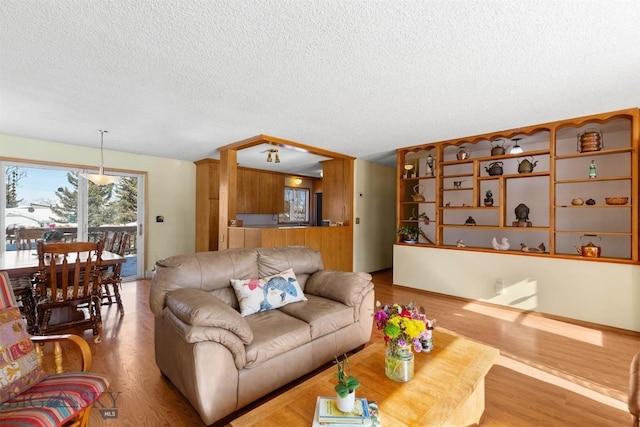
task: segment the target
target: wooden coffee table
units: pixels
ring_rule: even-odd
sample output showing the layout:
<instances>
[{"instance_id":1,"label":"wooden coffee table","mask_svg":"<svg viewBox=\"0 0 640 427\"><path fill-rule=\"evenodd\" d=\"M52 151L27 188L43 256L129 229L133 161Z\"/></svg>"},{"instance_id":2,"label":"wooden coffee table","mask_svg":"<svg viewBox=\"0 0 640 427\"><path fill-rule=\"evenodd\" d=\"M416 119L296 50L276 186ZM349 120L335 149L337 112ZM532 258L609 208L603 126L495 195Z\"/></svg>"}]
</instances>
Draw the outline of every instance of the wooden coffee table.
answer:
<instances>
[{"instance_id":1,"label":"wooden coffee table","mask_svg":"<svg viewBox=\"0 0 640 427\"><path fill-rule=\"evenodd\" d=\"M434 330L434 350L429 353L414 353L415 375L411 381L404 383L393 382L384 375L384 361L385 345L382 338L349 358L353 373L362 383L355 395L378 402L382 426L465 426L479 424L484 410L484 378L500 353L497 349L446 333L440 330ZM334 396L335 368L331 367L229 423L234 427L259 426L311 426L315 408L317 395Z\"/></svg>"}]
</instances>

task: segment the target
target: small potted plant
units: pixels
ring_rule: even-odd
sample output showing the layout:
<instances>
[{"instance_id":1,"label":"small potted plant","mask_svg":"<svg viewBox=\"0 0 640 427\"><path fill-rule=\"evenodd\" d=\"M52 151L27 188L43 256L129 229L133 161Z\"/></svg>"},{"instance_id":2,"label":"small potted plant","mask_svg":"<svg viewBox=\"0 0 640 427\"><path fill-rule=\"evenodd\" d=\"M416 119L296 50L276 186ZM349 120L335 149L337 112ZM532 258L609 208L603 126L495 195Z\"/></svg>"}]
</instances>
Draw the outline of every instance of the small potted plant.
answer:
<instances>
[{"instance_id":1,"label":"small potted plant","mask_svg":"<svg viewBox=\"0 0 640 427\"><path fill-rule=\"evenodd\" d=\"M355 389L360 386L359 380L351 374L351 369L347 355L345 354L341 362L337 356L336 359L337 371L336 375L338 382L334 388L337 394L337 399L336 401L338 409L342 412L349 413L353 411L355 406Z\"/></svg>"},{"instance_id":2,"label":"small potted plant","mask_svg":"<svg viewBox=\"0 0 640 427\"><path fill-rule=\"evenodd\" d=\"M413 225L404 225L397 230L396 234L400 237L403 242L408 243L416 243L420 235L426 238L426 236L420 227Z\"/></svg>"}]
</instances>

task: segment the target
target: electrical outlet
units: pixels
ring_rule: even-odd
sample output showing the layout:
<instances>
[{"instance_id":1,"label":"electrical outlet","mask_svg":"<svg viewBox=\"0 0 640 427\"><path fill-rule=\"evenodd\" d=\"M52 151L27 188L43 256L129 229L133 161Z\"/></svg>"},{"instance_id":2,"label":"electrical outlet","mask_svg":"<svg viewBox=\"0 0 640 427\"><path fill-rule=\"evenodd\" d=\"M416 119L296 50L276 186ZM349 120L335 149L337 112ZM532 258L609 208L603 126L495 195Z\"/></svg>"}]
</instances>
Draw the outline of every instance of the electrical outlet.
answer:
<instances>
[{"instance_id":1,"label":"electrical outlet","mask_svg":"<svg viewBox=\"0 0 640 427\"><path fill-rule=\"evenodd\" d=\"M360 224L360 219L361 218L357 217L355 219L355 224Z\"/></svg>"},{"instance_id":2,"label":"electrical outlet","mask_svg":"<svg viewBox=\"0 0 640 427\"><path fill-rule=\"evenodd\" d=\"M497 295L500 295L504 293L504 285L503 280L502 278L498 278L496 281L495 286L495 291Z\"/></svg>"}]
</instances>

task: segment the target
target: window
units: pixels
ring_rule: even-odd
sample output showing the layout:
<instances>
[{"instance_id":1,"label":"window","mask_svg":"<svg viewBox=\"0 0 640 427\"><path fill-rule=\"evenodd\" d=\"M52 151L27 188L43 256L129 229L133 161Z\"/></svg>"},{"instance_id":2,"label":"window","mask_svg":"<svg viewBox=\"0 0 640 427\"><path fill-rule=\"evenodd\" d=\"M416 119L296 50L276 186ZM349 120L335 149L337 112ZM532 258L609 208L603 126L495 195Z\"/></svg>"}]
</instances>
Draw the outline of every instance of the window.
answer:
<instances>
[{"instance_id":1,"label":"window","mask_svg":"<svg viewBox=\"0 0 640 427\"><path fill-rule=\"evenodd\" d=\"M120 183L99 187L78 175L86 170L80 167L64 166L53 164L33 164L26 162L0 161L0 229L5 229L4 235L0 232L0 255L6 251L14 251L19 249L18 241L24 229L35 235L44 236L45 232L55 231L63 241L93 241L102 237L106 231L126 231L129 235L129 243L126 254L127 260L123 267L122 276L143 277L143 263L137 263L138 257L143 258L143 248L137 243L142 242L143 194L143 174L118 174L122 177Z\"/></svg>"},{"instance_id":2,"label":"window","mask_svg":"<svg viewBox=\"0 0 640 427\"><path fill-rule=\"evenodd\" d=\"M284 194L284 213L279 216L279 223L309 223L309 204L310 190L306 188L301 188L285 187Z\"/></svg>"}]
</instances>

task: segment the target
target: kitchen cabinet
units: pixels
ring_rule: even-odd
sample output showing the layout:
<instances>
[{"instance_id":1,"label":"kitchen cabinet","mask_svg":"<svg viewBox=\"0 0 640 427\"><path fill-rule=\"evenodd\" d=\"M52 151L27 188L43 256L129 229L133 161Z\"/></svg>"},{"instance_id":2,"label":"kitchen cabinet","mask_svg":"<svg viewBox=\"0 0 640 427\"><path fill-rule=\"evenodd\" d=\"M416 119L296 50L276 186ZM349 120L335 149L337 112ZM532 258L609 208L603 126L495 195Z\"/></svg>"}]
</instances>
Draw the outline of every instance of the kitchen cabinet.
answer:
<instances>
[{"instance_id":1,"label":"kitchen cabinet","mask_svg":"<svg viewBox=\"0 0 640 427\"><path fill-rule=\"evenodd\" d=\"M277 214L283 212L284 200L284 174L262 171L251 169L238 168L238 177L237 212L243 214Z\"/></svg>"},{"instance_id":2,"label":"kitchen cabinet","mask_svg":"<svg viewBox=\"0 0 640 427\"><path fill-rule=\"evenodd\" d=\"M398 149L397 226L414 225L421 228L429 240L422 237L417 244L462 250L495 251L492 244L493 237L500 243L504 237L510 245L509 252L529 255L638 263L638 165L639 109L627 109L498 132ZM602 247L601 256L596 258L581 256L579 248L588 241ZM581 137L599 134L603 142L599 147L581 144ZM516 209L521 203L529 210L528 219L517 218ZM612 197L627 197L627 203L611 204L605 200ZM524 149L522 153L512 154L508 151L515 143ZM505 154L496 154L493 147L507 145ZM435 159L433 177L427 167L427 160Z\"/></svg>"},{"instance_id":3,"label":"kitchen cabinet","mask_svg":"<svg viewBox=\"0 0 640 427\"><path fill-rule=\"evenodd\" d=\"M237 202L237 212L247 214L255 214L259 213L259 182L260 172L252 169L244 169L238 168L238 179Z\"/></svg>"},{"instance_id":4,"label":"kitchen cabinet","mask_svg":"<svg viewBox=\"0 0 640 427\"><path fill-rule=\"evenodd\" d=\"M259 189L258 200L258 213L263 214L279 214L283 212L284 206L284 175L265 171L261 171L259 174L259 180L258 185Z\"/></svg>"}]
</instances>

